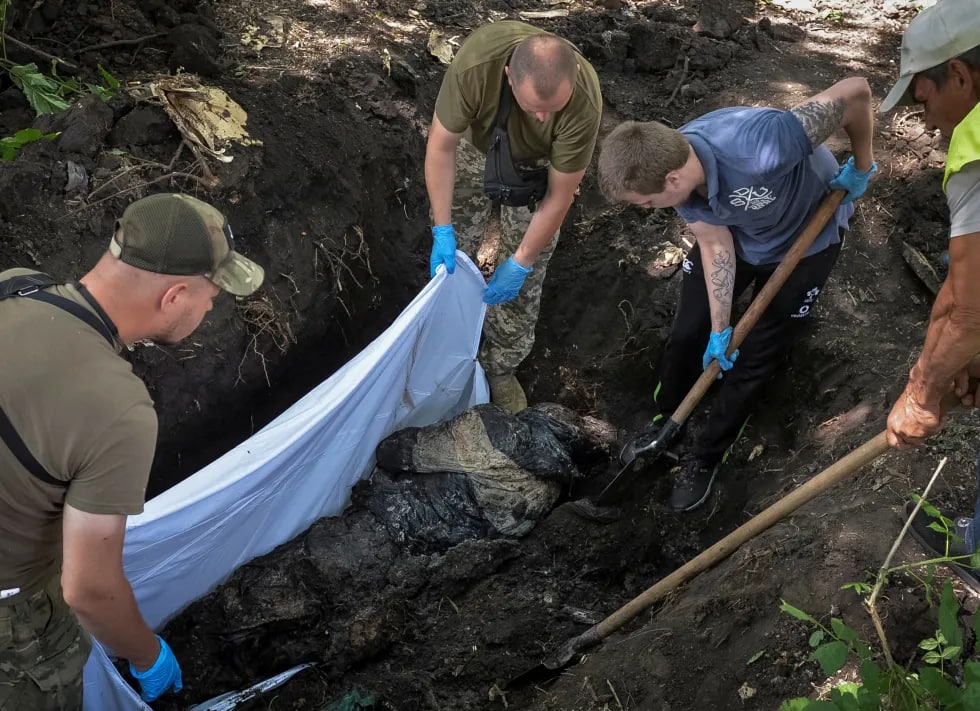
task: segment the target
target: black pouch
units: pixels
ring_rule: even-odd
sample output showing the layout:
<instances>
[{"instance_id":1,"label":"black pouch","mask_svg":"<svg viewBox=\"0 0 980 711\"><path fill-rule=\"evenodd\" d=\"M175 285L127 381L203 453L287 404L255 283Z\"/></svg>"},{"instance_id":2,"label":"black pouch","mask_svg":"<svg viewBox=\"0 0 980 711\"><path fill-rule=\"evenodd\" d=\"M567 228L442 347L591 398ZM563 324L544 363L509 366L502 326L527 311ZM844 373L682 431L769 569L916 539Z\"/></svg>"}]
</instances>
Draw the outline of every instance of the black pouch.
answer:
<instances>
[{"instance_id":1,"label":"black pouch","mask_svg":"<svg viewBox=\"0 0 980 711\"><path fill-rule=\"evenodd\" d=\"M491 200L510 207L527 207L533 212L548 191L548 167L543 167L530 169L520 168L514 165L507 130L507 122L513 100L509 83L505 77L503 83L496 122L486 157L484 181L484 191Z\"/></svg>"}]
</instances>

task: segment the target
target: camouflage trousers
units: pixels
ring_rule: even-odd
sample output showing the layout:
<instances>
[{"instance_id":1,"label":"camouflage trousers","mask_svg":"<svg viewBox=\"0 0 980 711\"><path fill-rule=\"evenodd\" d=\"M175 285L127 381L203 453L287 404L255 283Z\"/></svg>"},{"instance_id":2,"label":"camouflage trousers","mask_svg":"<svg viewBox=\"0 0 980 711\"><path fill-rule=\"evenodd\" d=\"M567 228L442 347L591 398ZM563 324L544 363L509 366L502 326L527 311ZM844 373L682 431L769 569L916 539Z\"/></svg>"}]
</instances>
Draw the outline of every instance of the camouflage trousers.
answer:
<instances>
[{"instance_id":1,"label":"camouflage trousers","mask_svg":"<svg viewBox=\"0 0 980 711\"><path fill-rule=\"evenodd\" d=\"M514 208L492 204L483 191L485 156L468 141L462 140L457 151L456 176L452 213L458 248L468 254L486 274L513 254L520 244L531 220L531 212L525 207ZM478 359L489 377L512 374L530 352L534 344L535 328L539 313L541 294L548 264L558 240L557 231L550 244L538 257L517 298L499 305L488 307ZM490 220L493 207L499 208L499 224ZM494 239L499 233L499 243Z\"/></svg>"},{"instance_id":2,"label":"camouflage trousers","mask_svg":"<svg viewBox=\"0 0 980 711\"><path fill-rule=\"evenodd\" d=\"M91 649L91 641L64 600L60 583L60 575L56 575L43 589L11 604L0 603L0 709L14 711L78 711L82 709L83 687L82 671Z\"/></svg>"}]
</instances>

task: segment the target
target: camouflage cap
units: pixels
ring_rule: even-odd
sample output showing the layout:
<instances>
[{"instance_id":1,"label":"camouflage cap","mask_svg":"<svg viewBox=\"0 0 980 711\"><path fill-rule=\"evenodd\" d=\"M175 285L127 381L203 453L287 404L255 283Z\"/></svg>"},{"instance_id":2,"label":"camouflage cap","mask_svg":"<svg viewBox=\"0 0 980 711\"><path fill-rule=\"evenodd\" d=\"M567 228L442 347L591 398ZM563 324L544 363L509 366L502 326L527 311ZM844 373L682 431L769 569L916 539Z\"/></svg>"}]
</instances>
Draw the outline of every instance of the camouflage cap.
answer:
<instances>
[{"instance_id":1,"label":"camouflage cap","mask_svg":"<svg viewBox=\"0 0 980 711\"><path fill-rule=\"evenodd\" d=\"M110 252L122 261L141 270L170 275L203 275L229 293L242 296L250 294L260 287L264 278L264 269L235 251L232 231L224 215L211 205L184 194L160 193L131 203L116 224L116 230L109 247Z\"/></svg>"}]
</instances>

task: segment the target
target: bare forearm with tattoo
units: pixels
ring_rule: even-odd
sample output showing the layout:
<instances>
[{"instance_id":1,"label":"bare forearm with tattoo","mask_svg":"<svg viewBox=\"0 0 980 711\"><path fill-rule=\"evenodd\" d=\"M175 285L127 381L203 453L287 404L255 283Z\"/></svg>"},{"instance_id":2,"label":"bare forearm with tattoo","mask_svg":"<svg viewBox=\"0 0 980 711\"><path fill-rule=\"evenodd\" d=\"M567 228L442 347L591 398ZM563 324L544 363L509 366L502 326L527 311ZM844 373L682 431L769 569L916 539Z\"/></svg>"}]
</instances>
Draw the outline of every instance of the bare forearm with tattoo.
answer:
<instances>
[{"instance_id":1,"label":"bare forearm with tattoo","mask_svg":"<svg viewBox=\"0 0 980 711\"><path fill-rule=\"evenodd\" d=\"M720 247L712 256L710 269L706 271L711 298L709 299L712 325L712 330L718 332L725 329L730 323L732 301L736 268L732 251Z\"/></svg>"},{"instance_id":2,"label":"bare forearm with tattoo","mask_svg":"<svg viewBox=\"0 0 980 711\"><path fill-rule=\"evenodd\" d=\"M792 109L791 113L800 121L808 138L813 146L819 145L828 139L842 125L846 104L845 99L822 100L814 98Z\"/></svg>"},{"instance_id":3,"label":"bare forearm with tattoo","mask_svg":"<svg viewBox=\"0 0 980 711\"><path fill-rule=\"evenodd\" d=\"M792 109L791 113L799 120L812 146L816 147L824 142L839 128L844 130L849 137L856 168L863 172L869 170L873 162L872 144L874 117L871 101L871 91L866 78L852 77L838 82L823 92L808 99Z\"/></svg>"}]
</instances>

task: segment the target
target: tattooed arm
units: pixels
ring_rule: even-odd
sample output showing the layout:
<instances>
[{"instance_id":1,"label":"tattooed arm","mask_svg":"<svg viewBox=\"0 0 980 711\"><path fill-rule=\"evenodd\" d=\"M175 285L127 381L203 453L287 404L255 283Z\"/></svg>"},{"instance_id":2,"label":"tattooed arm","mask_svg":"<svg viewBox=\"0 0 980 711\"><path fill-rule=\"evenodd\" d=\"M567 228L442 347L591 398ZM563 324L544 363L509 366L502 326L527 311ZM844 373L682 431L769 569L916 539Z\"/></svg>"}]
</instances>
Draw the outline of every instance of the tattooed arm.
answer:
<instances>
[{"instance_id":1,"label":"tattooed arm","mask_svg":"<svg viewBox=\"0 0 980 711\"><path fill-rule=\"evenodd\" d=\"M704 222L695 222L688 225L696 238L700 249L709 301L712 332L721 332L730 325L736 267L735 252L732 234L728 227L711 225Z\"/></svg>"},{"instance_id":2,"label":"tattooed arm","mask_svg":"<svg viewBox=\"0 0 980 711\"><path fill-rule=\"evenodd\" d=\"M812 145L816 147L825 141L839 128L843 128L849 137L856 168L863 172L869 170L873 162L872 146L873 124L873 112L871 102L871 91L866 79L852 76L837 83L793 108L791 112L801 123Z\"/></svg>"}]
</instances>

